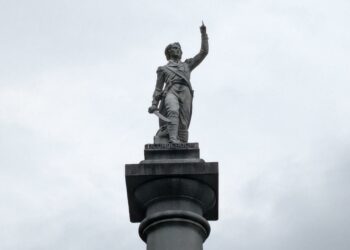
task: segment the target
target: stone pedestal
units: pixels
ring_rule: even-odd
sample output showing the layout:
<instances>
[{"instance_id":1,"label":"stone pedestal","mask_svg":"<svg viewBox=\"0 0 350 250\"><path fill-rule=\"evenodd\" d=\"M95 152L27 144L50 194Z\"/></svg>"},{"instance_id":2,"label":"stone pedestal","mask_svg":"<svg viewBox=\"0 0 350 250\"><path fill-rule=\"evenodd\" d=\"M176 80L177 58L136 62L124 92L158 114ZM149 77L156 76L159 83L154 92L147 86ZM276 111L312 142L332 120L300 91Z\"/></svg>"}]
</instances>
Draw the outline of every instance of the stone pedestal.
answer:
<instances>
[{"instance_id":1,"label":"stone pedestal","mask_svg":"<svg viewBox=\"0 0 350 250\"><path fill-rule=\"evenodd\" d=\"M203 243L210 233L210 228L208 220L218 220L218 162L206 162L200 158L198 143L187 143L185 144L145 144L145 159L138 164L127 164L125 169L130 218L130 222L140 222L139 235L147 244L147 250L203 250Z\"/></svg>"}]
</instances>

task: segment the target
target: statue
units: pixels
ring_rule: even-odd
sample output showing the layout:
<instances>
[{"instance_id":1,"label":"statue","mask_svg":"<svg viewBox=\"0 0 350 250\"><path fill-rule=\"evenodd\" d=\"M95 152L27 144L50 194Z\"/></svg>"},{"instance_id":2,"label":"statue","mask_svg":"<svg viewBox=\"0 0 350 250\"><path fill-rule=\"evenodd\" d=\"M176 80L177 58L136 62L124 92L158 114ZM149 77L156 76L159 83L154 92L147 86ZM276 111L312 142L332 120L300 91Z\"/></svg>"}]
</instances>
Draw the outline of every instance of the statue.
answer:
<instances>
[{"instance_id":1,"label":"statue","mask_svg":"<svg viewBox=\"0 0 350 250\"><path fill-rule=\"evenodd\" d=\"M154 138L154 143L188 143L188 129L190 124L192 113L192 107L193 91L190 80L191 71L199 65L204 59L207 56L209 48L208 43L208 37L206 31L206 27L203 22L200 28L201 38L201 45L200 52L192 58L186 59L183 63L181 60L182 52L180 44L176 42L168 45L165 50L165 54L168 61L166 65L158 67L157 72L157 79L151 108L150 106L147 112L156 114L159 118L159 129Z\"/></svg>"}]
</instances>

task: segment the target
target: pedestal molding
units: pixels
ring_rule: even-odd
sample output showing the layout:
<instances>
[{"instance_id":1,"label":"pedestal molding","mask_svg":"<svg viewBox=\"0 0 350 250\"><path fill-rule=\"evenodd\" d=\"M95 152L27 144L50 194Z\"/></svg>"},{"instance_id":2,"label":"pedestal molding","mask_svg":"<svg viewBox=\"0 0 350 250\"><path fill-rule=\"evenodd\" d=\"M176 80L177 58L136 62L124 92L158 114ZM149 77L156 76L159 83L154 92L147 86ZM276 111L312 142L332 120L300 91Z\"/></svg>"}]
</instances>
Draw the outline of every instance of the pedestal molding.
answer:
<instances>
[{"instance_id":1,"label":"pedestal molding","mask_svg":"<svg viewBox=\"0 0 350 250\"><path fill-rule=\"evenodd\" d=\"M149 232L153 230L158 226L165 223L176 223L183 223L188 224L195 227L201 234L203 238L203 243L207 239L210 233L210 226L207 220L201 216L195 213L187 211L175 210L166 210L168 211L159 212L147 217L140 223L139 230L139 234L141 238L144 242L147 242L147 236Z\"/></svg>"},{"instance_id":2,"label":"pedestal molding","mask_svg":"<svg viewBox=\"0 0 350 250\"><path fill-rule=\"evenodd\" d=\"M197 203L201 206L203 213L213 208L216 204L216 200L215 193L211 187L204 183L200 181L187 178L179 178L175 177L171 178L163 178L157 179L144 183L135 189L134 196L137 200L145 209L153 203L161 200L170 199L187 199Z\"/></svg>"}]
</instances>

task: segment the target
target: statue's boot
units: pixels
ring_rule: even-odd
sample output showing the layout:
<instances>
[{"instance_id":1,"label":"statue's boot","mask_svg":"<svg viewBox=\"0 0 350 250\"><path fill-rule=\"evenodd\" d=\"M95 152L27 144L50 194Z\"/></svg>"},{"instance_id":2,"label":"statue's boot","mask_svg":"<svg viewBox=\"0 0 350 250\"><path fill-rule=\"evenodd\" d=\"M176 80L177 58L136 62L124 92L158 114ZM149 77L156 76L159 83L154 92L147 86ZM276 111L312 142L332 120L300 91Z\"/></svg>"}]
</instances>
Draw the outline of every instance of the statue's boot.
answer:
<instances>
[{"instance_id":1,"label":"statue's boot","mask_svg":"<svg viewBox=\"0 0 350 250\"><path fill-rule=\"evenodd\" d=\"M171 121L171 122L168 123L167 127L169 135L169 143L181 143L179 139L178 138L178 127L179 125L178 118L174 117L169 117Z\"/></svg>"},{"instance_id":2,"label":"statue's boot","mask_svg":"<svg viewBox=\"0 0 350 250\"><path fill-rule=\"evenodd\" d=\"M188 141L188 130L186 129L181 129L181 125L178 131L178 137L182 144L183 143L187 143Z\"/></svg>"}]
</instances>

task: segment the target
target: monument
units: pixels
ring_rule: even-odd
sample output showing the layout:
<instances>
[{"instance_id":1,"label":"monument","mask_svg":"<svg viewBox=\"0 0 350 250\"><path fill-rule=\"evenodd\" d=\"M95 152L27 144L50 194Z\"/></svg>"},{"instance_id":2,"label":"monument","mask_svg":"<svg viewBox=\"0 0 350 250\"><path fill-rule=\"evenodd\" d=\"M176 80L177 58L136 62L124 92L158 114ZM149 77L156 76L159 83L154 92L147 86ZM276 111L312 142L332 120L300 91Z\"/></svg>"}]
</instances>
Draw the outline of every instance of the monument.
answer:
<instances>
[{"instance_id":1,"label":"monument","mask_svg":"<svg viewBox=\"0 0 350 250\"><path fill-rule=\"evenodd\" d=\"M159 129L154 137L154 144L145 144L144 153L145 159L137 164L126 164L125 171L130 220L132 222L140 222L139 233L142 240L146 242L148 250L203 250L203 243L210 234L210 226L207 220L218 220L218 162L206 162L200 158L199 143L188 143L188 133L192 112L193 91L190 79L191 71L201 63L208 53L209 48L206 27L203 23L200 28L201 38L201 48L199 53L192 58L181 61L182 53L180 44L176 42L168 45L164 52L169 63L158 68L156 86L154 91L152 104L148 111L158 116L159 120Z\"/></svg>"}]
</instances>

